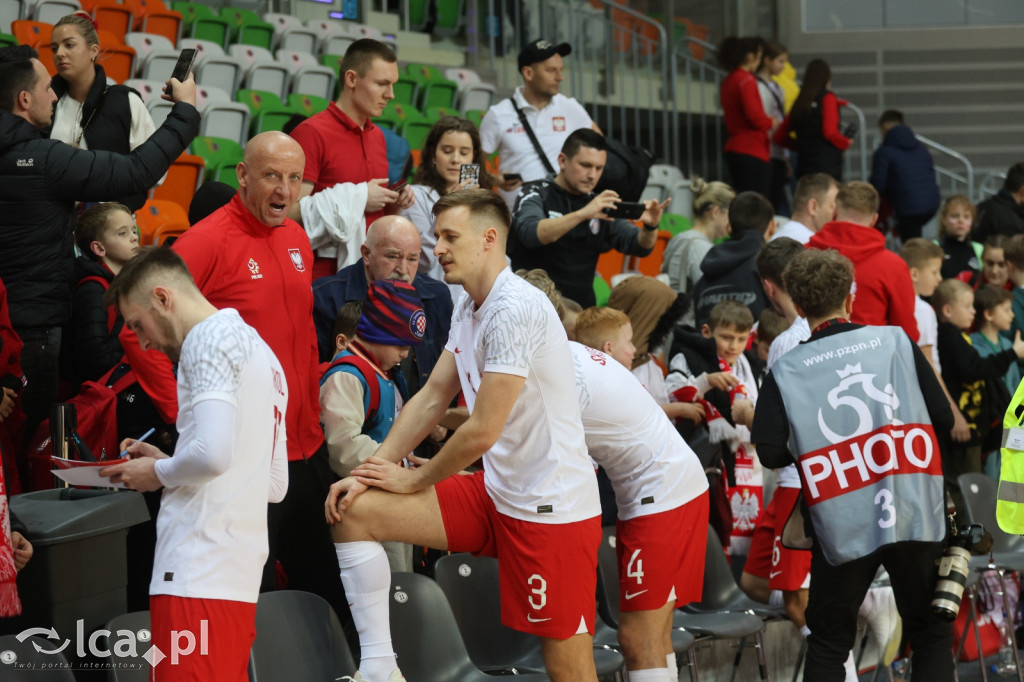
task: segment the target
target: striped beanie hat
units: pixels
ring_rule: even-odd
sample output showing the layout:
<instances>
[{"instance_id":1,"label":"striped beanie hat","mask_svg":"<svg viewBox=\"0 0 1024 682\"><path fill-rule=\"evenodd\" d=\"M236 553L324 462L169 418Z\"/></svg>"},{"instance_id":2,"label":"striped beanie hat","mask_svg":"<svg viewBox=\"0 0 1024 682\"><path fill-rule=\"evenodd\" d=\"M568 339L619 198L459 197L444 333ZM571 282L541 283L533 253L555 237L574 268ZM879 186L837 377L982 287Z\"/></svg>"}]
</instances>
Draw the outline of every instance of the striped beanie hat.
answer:
<instances>
[{"instance_id":1,"label":"striped beanie hat","mask_svg":"<svg viewBox=\"0 0 1024 682\"><path fill-rule=\"evenodd\" d=\"M422 341L426 328L426 318L421 301L412 284L396 280L377 280L370 285L367 297L357 327L357 334L363 341L392 346L411 346Z\"/></svg>"}]
</instances>

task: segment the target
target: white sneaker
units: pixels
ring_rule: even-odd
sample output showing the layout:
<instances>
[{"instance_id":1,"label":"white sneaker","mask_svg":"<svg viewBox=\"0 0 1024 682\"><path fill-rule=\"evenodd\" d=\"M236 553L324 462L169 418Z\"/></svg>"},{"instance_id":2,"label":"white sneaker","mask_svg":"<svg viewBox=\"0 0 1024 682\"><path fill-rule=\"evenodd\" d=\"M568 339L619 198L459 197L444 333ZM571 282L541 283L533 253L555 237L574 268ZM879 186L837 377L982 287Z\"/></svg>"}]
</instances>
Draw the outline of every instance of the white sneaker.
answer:
<instances>
[{"instance_id":1,"label":"white sneaker","mask_svg":"<svg viewBox=\"0 0 1024 682\"><path fill-rule=\"evenodd\" d=\"M400 670L396 668L396 669L392 671L388 679L388 682L407 682ZM353 676L340 678L340 682L348 681L351 682L367 682L365 678L362 676L361 672L357 670Z\"/></svg>"}]
</instances>

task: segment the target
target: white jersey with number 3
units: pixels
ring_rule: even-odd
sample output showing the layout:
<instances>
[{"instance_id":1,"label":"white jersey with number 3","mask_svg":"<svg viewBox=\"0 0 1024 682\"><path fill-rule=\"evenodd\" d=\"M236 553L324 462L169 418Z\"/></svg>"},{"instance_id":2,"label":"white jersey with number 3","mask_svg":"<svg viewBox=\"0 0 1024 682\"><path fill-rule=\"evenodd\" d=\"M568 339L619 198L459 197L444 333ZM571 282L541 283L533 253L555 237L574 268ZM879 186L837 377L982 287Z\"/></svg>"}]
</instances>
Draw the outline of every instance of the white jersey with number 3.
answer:
<instances>
[{"instance_id":1,"label":"white jersey with number 3","mask_svg":"<svg viewBox=\"0 0 1024 682\"><path fill-rule=\"evenodd\" d=\"M600 515L597 484L584 441L571 353L564 328L546 295L505 268L497 277L484 303L478 308L465 292L455 306L447 350L454 354L464 396L470 413L489 406L475 404L484 373L509 374L526 378L524 384L497 442L484 454L485 486L499 512L513 518L537 523L570 524Z\"/></svg>"},{"instance_id":2,"label":"white jersey with number 3","mask_svg":"<svg viewBox=\"0 0 1024 682\"><path fill-rule=\"evenodd\" d=\"M571 343L586 441L590 455L606 472L614 488L619 520L627 520L676 508L696 498L709 489L707 478L697 457L650 394L631 372L608 355L578 343Z\"/></svg>"}]
</instances>

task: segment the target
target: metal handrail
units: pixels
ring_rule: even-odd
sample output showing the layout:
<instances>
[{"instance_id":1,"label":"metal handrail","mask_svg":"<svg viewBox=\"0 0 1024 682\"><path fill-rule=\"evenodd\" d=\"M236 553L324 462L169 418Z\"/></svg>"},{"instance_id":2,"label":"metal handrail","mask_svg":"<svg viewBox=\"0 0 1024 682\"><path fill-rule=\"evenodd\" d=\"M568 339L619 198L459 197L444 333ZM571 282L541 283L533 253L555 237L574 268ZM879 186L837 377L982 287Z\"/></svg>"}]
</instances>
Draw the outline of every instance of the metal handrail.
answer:
<instances>
[{"instance_id":1,"label":"metal handrail","mask_svg":"<svg viewBox=\"0 0 1024 682\"><path fill-rule=\"evenodd\" d=\"M989 171L984 174L978 183L977 192L977 196L972 197L975 203L979 203L985 199L998 193L1002 186L1003 181L1005 181L1007 176L1006 172L996 171ZM1000 180L999 184L993 188L991 186L993 180Z\"/></svg>"},{"instance_id":2,"label":"metal handrail","mask_svg":"<svg viewBox=\"0 0 1024 682\"><path fill-rule=\"evenodd\" d=\"M965 177L958 176L951 171L944 169L942 174L965 183L967 196L974 197L974 171L973 166L967 157L956 151L919 134L915 133L915 137L923 144L927 147L935 151L949 156L963 164L965 168ZM935 171L940 172L938 166Z\"/></svg>"},{"instance_id":3,"label":"metal handrail","mask_svg":"<svg viewBox=\"0 0 1024 682\"><path fill-rule=\"evenodd\" d=\"M859 179L865 181L868 179L867 164L867 143L866 120L862 109L852 102L847 101L847 108L858 118L858 131L856 136L860 149L860 175ZM852 164L848 154L845 159L848 169Z\"/></svg>"},{"instance_id":4,"label":"metal handrail","mask_svg":"<svg viewBox=\"0 0 1024 682\"><path fill-rule=\"evenodd\" d=\"M686 140L686 173L698 173L704 178L710 179L715 168L720 176L724 168L723 157L724 143L723 122L720 98L714 98L714 112L709 116L704 110L702 102L700 114L694 114L693 90L694 84L698 86L702 95L708 83L712 84L716 93L720 91L722 81L726 75L725 71L692 56L687 43L693 43L715 52L717 48L706 41L690 36L685 36L675 43L674 50L676 59L682 61L686 68L686 105L685 118ZM699 116L698 123L700 131L699 140L694 140L694 115ZM709 132L709 128L713 129L713 137Z\"/></svg>"}]
</instances>

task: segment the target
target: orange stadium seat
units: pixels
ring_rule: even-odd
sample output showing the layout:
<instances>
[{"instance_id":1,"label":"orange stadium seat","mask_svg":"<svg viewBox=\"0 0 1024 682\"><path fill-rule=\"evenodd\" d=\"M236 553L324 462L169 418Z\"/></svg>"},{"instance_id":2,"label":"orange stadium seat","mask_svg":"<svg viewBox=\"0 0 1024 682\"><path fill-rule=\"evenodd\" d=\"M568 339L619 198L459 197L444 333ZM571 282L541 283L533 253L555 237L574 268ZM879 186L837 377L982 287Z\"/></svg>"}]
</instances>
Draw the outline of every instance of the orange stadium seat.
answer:
<instances>
[{"instance_id":1,"label":"orange stadium seat","mask_svg":"<svg viewBox=\"0 0 1024 682\"><path fill-rule=\"evenodd\" d=\"M19 44L33 46L39 43L44 43L49 44L53 28L52 24L27 20L16 20L11 23L11 29L13 34L17 39Z\"/></svg>"},{"instance_id":2,"label":"orange stadium seat","mask_svg":"<svg viewBox=\"0 0 1024 682\"><path fill-rule=\"evenodd\" d=\"M140 246L161 244L160 237L165 238L175 231L179 234L184 232L189 226L186 210L175 202L156 199L151 199L135 213L136 224L139 230L139 242Z\"/></svg>"},{"instance_id":3,"label":"orange stadium seat","mask_svg":"<svg viewBox=\"0 0 1024 682\"><path fill-rule=\"evenodd\" d=\"M205 171L203 159L197 155L183 154L171 165L164 183L154 188L152 192L152 198L175 202L187 213L188 208L197 189L202 181Z\"/></svg>"}]
</instances>

